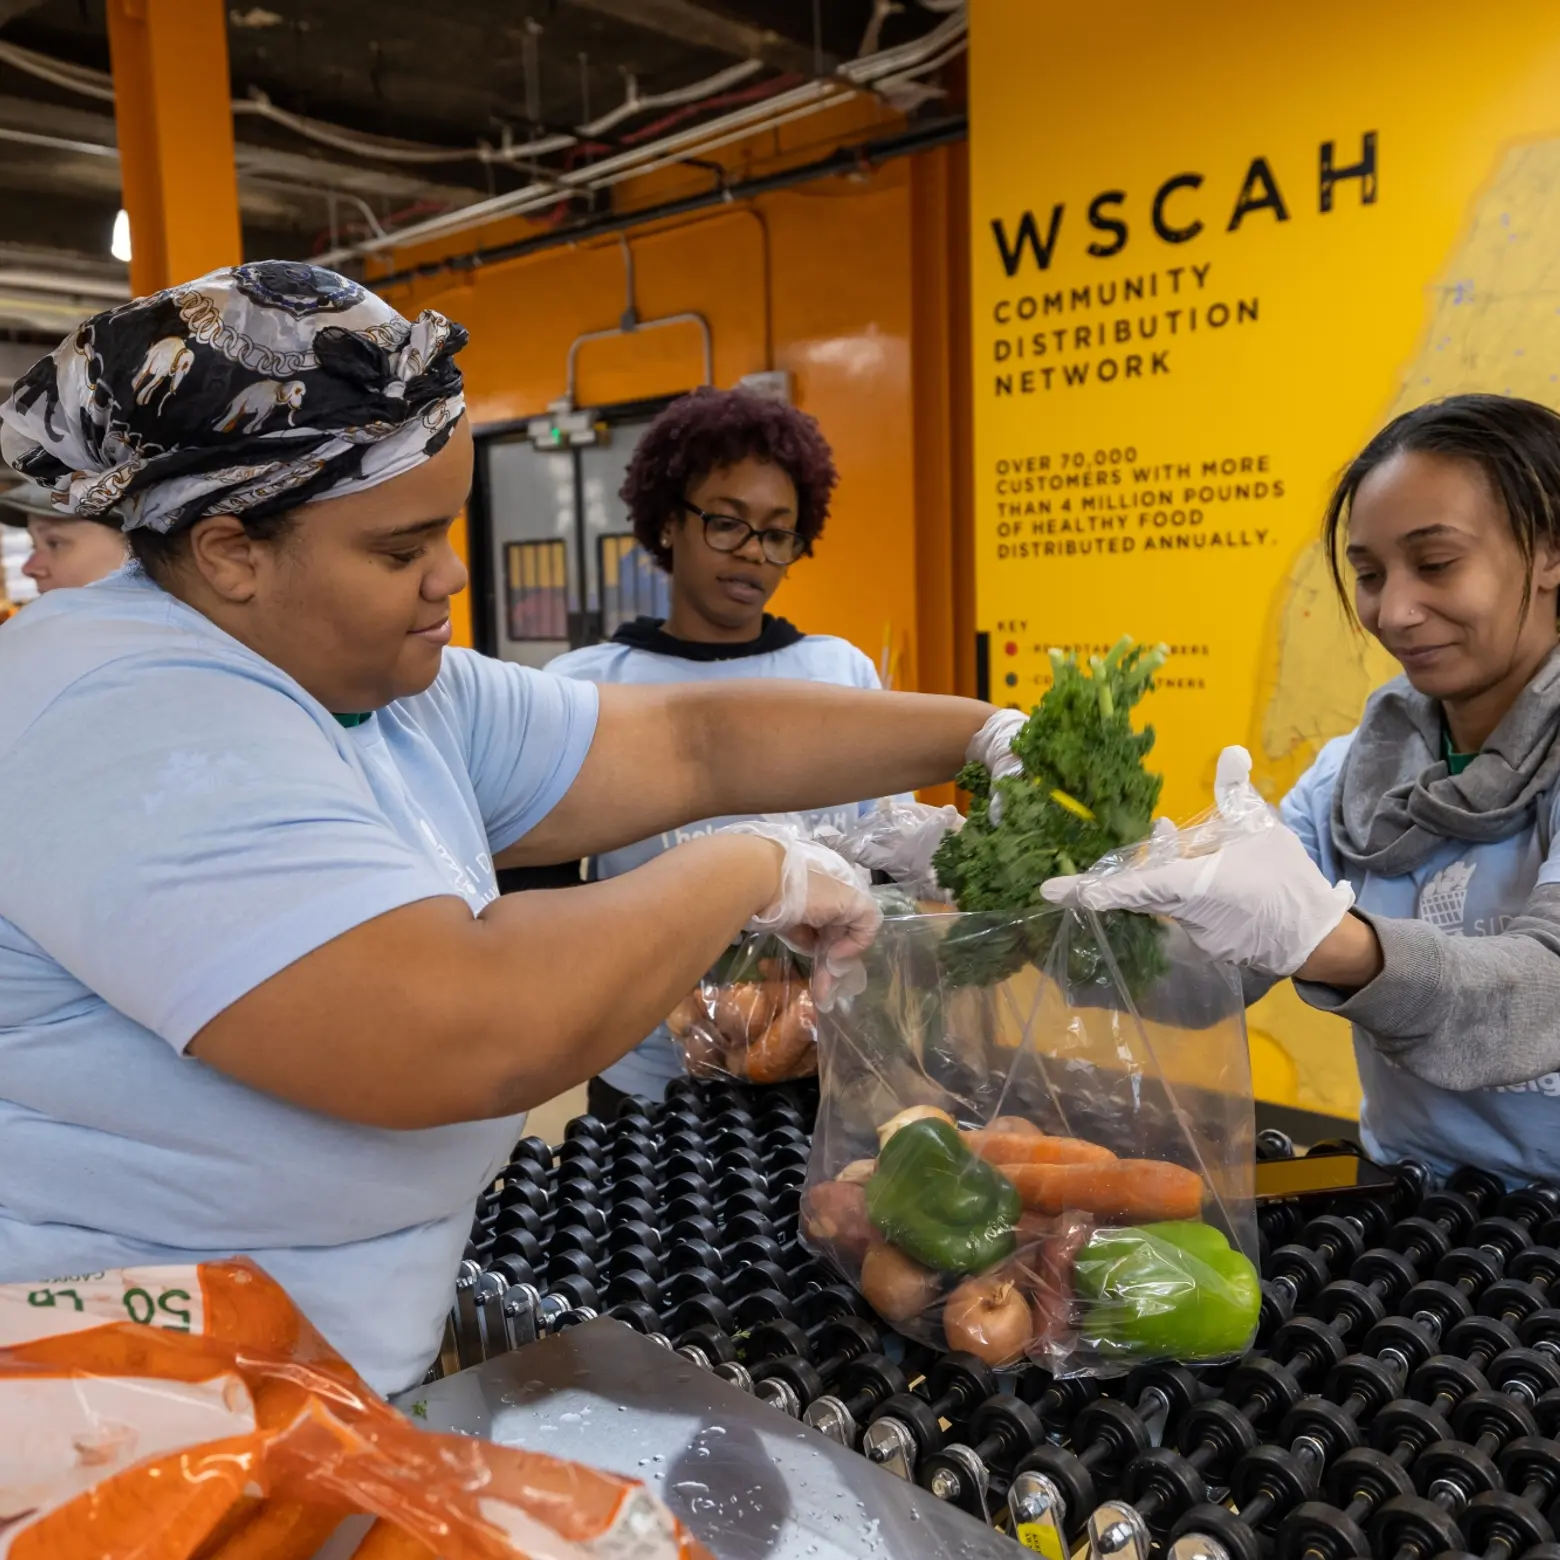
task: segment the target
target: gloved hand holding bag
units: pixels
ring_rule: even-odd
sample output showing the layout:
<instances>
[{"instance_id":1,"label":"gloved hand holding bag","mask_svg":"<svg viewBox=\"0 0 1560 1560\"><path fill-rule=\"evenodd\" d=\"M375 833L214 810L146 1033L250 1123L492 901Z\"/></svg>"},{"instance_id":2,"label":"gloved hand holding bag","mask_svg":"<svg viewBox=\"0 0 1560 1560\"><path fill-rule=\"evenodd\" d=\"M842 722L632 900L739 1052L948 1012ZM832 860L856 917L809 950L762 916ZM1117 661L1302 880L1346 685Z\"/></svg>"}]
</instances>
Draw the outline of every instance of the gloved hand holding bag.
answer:
<instances>
[{"instance_id":1,"label":"gloved hand holding bag","mask_svg":"<svg viewBox=\"0 0 1560 1560\"><path fill-rule=\"evenodd\" d=\"M1244 748L1228 747L1220 755L1215 784L1215 809L1204 821L1180 830L1167 820L1157 822L1149 842L1104 859L1084 874L1048 880L1041 891L1050 903L1097 912L1120 910L1159 915L1179 923L1195 946L1209 958L1274 977L1292 976L1348 913L1355 899L1348 883L1330 884L1294 833L1285 826L1250 783L1251 758Z\"/></svg>"}]
</instances>

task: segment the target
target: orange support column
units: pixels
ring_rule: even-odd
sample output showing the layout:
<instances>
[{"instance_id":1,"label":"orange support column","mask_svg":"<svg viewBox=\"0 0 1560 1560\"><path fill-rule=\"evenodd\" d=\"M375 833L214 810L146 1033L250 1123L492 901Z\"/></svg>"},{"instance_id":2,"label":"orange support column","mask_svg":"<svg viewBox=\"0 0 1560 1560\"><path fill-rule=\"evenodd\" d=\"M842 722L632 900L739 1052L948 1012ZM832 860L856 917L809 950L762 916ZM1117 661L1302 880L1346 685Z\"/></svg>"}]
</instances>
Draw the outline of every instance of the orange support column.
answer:
<instances>
[{"instance_id":1,"label":"orange support column","mask_svg":"<svg viewBox=\"0 0 1560 1560\"><path fill-rule=\"evenodd\" d=\"M131 223L131 289L138 297L243 259L236 179L226 31L226 5L220 0L107 0L124 205Z\"/></svg>"},{"instance_id":2,"label":"orange support column","mask_svg":"<svg viewBox=\"0 0 1560 1560\"><path fill-rule=\"evenodd\" d=\"M917 689L926 692L974 694L973 475L971 469L971 399L969 358L968 169L966 146L958 143L911 158L911 223L912 364L917 562Z\"/></svg>"},{"instance_id":3,"label":"orange support column","mask_svg":"<svg viewBox=\"0 0 1560 1560\"><path fill-rule=\"evenodd\" d=\"M967 147L962 143L919 154L910 160L910 238L917 618L914 687L920 692L975 694L973 481L969 341L969 203ZM952 786L922 793L923 799L940 803L953 800Z\"/></svg>"}]
</instances>

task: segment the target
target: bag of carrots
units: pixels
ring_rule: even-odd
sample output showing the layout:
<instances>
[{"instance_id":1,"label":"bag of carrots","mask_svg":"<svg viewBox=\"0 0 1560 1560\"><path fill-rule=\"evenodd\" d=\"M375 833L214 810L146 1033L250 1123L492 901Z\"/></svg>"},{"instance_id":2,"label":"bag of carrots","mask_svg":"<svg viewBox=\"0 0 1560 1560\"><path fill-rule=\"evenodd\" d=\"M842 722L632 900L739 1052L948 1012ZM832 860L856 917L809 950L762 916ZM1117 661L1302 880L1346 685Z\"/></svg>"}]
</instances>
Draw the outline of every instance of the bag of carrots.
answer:
<instances>
[{"instance_id":1,"label":"bag of carrots","mask_svg":"<svg viewBox=\"0 0 1560 1560\"><path fill-rule=\"evenodd\" d=\"M707 1560L705 1553L643 1485L548 1456L418 1429L369 1389L301 1316L282 1289L253 1263L234 1261L186 1267L111 1271L29 1285L0 1285L0 1555L7 1560L311 1560L320 1553L360 1560L592 1560L630 1552L639 1560Z\"/></svg>"},{"instance_id":2,"label":"bag of carrots","mask_svg":"<svg viewBox=\"0 0 1560 1560\"><path fill-rule=\"evenodd\" d=\"M666 1017L666 1026L690 1076L703 1079L724 1078L750 1084L773 1084L816 1075L817 1012L811 985L811 961L771 934L751 933L737 940L696 988ZM764 822L832 851L858 873L864 886L873 874L883 881L873 891L886 915L917 907L930 911L945 910L948 897L937 887L930 860L941 841L963 822L957 810L886 798L845 825L815 822L794 814L766 818Z\"/></svg>"},{"instance_id":3,"label":"bag of carrots","mask_svg":"<svg viewBox=\"0 0 1560 1560\"><path fill-rule=\"evenodd\" d=\"M1048 907L1019 915L891 913L866 958L867 986L819 1015L820 1111L801 1211L804 1242L858 1288L884 1319L917 1341L972 1353L998 1368L1032 1361L1059 1373L1110 1372L1155 1359L1204 1360L1237 1355L1250 1344L1260 1307L1252 1194L1254 1124L1243 1004L1232 973L1205 960L1173 925L1153 923L1153 979L1129 983L1097 918Z\"/></svg>"},{"instance_id":4,"label":"bag of carrots","mask_svg":"<svg viewBox=\"0 0 1560 1560\"><path fill-rule=\"evenodd\" d=\"M817 1015L810 987L810 963L769 934L750 934L734 945L713 970L667 1018L667 1027L681 1052L687 1072L698 1078L729 1078L752 1084L773 1084L816 1074Z\"/></svg>"}]
</instances>

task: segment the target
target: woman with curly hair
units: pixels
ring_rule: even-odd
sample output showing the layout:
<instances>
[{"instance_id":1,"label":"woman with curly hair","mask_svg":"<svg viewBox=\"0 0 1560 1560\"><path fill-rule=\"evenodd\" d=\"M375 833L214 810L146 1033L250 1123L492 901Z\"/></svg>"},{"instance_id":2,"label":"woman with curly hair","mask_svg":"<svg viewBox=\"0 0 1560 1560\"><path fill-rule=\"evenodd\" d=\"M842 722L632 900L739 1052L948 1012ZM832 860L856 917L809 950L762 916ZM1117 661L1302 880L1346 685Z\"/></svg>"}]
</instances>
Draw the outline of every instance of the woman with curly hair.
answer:
<instances>
[{"instance_id":1,"label":"woman with curly hair","mask_svg":"<svg viewBox=\"0 0 1560 1560\"><path fill-rule=\"evenodd\" d=\"M753 391L705 388L678 399L653 422L634 453L622 492L638 542L670 577L671 611L665 620L642 617L620 628L609 642L566 653L549 664L552 672L596 683L654 684L712 679L774 678L866 688L880 687L869 657L844 639L807 633L765 609L792 565L811 555L827 519L837 474L830 448L812 416ZM659 1100L682 1069L674 1043L664 1025L590 1084L590 1110L609 1119L627 1094ZM712 832L730 819L716 819L677 828L595 859L592 877L615 878L691 838ZM857 805L808 816L840 825L857 815Z\"/></svg>"}]
</instances>

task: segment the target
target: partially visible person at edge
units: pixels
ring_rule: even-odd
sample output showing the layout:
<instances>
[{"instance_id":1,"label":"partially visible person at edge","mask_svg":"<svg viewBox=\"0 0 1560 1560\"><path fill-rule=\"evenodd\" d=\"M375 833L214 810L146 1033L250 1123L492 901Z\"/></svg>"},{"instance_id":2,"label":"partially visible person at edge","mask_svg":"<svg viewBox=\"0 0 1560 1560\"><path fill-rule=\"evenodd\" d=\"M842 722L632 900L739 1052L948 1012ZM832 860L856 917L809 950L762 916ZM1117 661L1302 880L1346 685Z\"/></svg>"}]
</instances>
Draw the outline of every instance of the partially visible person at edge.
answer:
<instances>
[{"instance_id":1,"label":"partially visible person at edge","mask_svg":"<svg viewBox=\"0 0 1560 1560\"><path fill-rule=\"evenodd\" d=\"M437 1351L476 1195L508 1158L530 1107L596 1075L638 1044L744 927L783 933L837 974L869 943L881 918L857 871L820 846L774 839L757 824L691 841L612 881L500 897L494 871L599 855L703 817L804 810L947 781L968 756L1011 769L1014 716L976 701L771 681L601 688L450 649L450 600L467 582L449 532L469 493L473 448L456 357L466 333L432 310L410 322L352 280L299 263L247 263L94 317L20 379L0 411L0 456L77 519L119 511L137 564L89 589L53 591L0 630L0 792L27 826L0 830L0 1282L245 1255L262 1265L374 1388L390 1394L419 1382Z\"/></svg>"},{"instance_id":2,"label":"partially visible person at edge","mask_svg":"<svg viewBox=\"0 0 1560 1560\"><path fill-rule=\"evenodd\" d=\"M1242 836L1211 859L1176 861L1095 884L1058 878L1044 890L1057 901L1158 912L1179 921L1205 953L1245 968L1249 999L1286 975L1309 1005L1352 1021L1363 1096L1361 1123L1365 1147L1376 1157L1422 1159L1441 1174L1467 1162L1514 1182L1560 1180L1560 648L1560 416L1536 403L1494 395L1458 395L1406 413L1387 425L1346 469L1328 506L1323 534L1340 600L1404 668L1370 698L1355 732L1328 743L1280 806L1281 825ZM1220 758L1220 796L1248 798L1249 757L1231 748Z\"/></svg>"},{"instance_id":3,"label":"partially visible person at edge","mask_svg":"<svg viewBox=\"0 0 1560 1560\"><path fill-rule=\"evenodd\" d=\"M28 530L33 550L22 565L22 573L34 582L39 595L62 588L87 586L123 568L130 554L116 514L78 520L50 506L47 494L28 482L19 489L0 491L0 523Z\"/></svg>"},{"instance_id":4,"label":"partially visible person at edge","mask_svg":"<svg viewBox=\"0 0 1560 1560\"><path fill-rule=\"evenodd\" d=\"M811 556L827 519L837 476L830 448L812 416L749 390L703 389L672 403L646 430L629 465L622 493L639 546L670 576L670 612L665 621L644 616L620 627L609 642L569 652L549 663L548 671L596 683L657 684L723 679L782 678L876 690L880 681L870 659L844 639L806 633L765 609L793 563ZM663 1023L642 1044L590 1083L591 1113L610 1119L626 1095L662 1099L666 1085L682 1073L679 1051ZM604 881L635 869L664 851L737 820L723 817L673 829L591 861L590 877ZM809 820L844 827L871 801L810 815Z\"/></svg>"}]
</instances>

